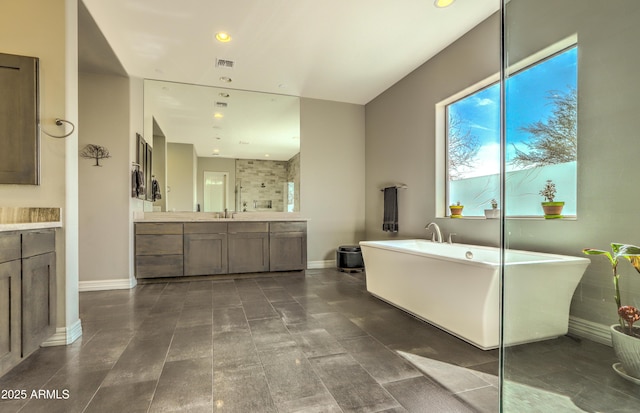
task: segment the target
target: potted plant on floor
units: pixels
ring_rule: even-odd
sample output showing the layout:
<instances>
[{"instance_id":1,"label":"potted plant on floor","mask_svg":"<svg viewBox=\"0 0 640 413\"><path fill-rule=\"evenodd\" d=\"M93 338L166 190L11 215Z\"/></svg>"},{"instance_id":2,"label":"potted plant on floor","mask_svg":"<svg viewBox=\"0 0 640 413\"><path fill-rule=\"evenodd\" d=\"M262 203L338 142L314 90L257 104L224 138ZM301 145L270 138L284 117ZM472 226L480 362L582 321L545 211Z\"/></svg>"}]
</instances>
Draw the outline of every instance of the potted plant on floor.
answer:
<instances>
[{"instance_id":1,"label":"potted plant on floor","mask_svg":"<svg viewBox=\"0 0 640 413\"><path fill-rule=\"evenodd\" d=\"M455 205L450 205L451 218L460 218L462 215L462 211L464 207L463 204L462 206L459 200Z\"/></svg>"},{"instance_id":2,"label":"potted plant on floor","mask_svg":"<svg viewBox=\"0 0 640 413\"><path fill-rule=\"evenodd\" d=\"M589 248L582 250L586 255L603 255L607 257L611 265L615 292L615 300L619 323L611 326L610 329L614 351L620 362L613 365L614 370L623 377L635 383L640 385L640 328L632 325L640 319L640 312L637 308L632 306L622 305L620 295L618 265L621 258L629 261L639 274L640 272L640 247L634 245L615 243L611 243L612 252Z\"/></svg>"},{"instance_id":3,"label":"potted plant on floor","mask_svg":"<svg viewBox=\"0 0 640 413\"><path fill-rule=\"evenodd\" d=\"M498 203L496 199L492 199L491 202L491 209L485 209L484 212L486 218L489 219L495 219L500 217L500 209L498 209Z\"/></svg>"},{"instance_id":4,"label":"potted plant on floor","mask_svg":"<svg viewBox=\"0 0 640 413\"><path fill-rule=\"evenodd\" d=\"M559 201L554 201L555 195L557 191L555 184L552 180L547 180L543 188L539 193L541 195L545 198L545 201L541 203L543 208L544 214L545 219L553 219L562 218L561 214L565 202Z\"/></svg>"}]
</instances>

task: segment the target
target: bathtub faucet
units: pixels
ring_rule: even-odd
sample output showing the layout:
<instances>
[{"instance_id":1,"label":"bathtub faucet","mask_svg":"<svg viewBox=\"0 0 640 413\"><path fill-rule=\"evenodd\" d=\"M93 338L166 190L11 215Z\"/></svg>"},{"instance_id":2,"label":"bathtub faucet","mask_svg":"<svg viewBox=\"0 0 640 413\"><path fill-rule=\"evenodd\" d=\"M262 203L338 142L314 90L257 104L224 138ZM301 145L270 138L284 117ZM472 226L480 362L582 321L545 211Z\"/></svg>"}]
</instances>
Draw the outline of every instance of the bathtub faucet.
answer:
<instances>
[{"instance_id":1,"label":"bathtub faucet","mask_svg":"<svg viewBox=\"0 0 640 413\"><path fill-rule=\"evenodd\" d=\"M432 226L435 230L432 236L432 241L440 243L443 243L442 234L439 227L436 223L432 222L425 227L425 230L429 230Z\"/></svg>"}]
</instances>

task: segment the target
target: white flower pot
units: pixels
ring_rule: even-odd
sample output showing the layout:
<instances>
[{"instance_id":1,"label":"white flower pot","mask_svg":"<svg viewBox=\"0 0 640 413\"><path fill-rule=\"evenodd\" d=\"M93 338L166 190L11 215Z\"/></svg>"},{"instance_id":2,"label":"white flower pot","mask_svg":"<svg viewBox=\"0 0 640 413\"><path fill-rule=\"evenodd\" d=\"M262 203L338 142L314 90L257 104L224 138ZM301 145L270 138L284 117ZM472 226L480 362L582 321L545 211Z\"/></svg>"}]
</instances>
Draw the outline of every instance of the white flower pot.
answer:
<instances>
[{"instance_id":1,"label":"white flower pot","mask_svg":"<svg viewBox=\"0 0 640 413\"><path fill-rule=\"evenodd\" d=\"M500 209L484 209L484 213L486 218L489 219L498 219L500 216Z\"/></svg>"},{"instance_id":2,"label":"white flower pot","mask_svg":"<svg viewBox=\"0 0 640 413\"><path fill-rule=\"evenodd\" d=\"M625 374L636 379L636 381L640 380L640 338L625 334L620 331L620 325L616 324L610 327L613 347L616 355L622 364ZM640 328L634 327L636 333L640 332ZM614 364L614 369L618 370Z\"/></svg>"}]
</instances>

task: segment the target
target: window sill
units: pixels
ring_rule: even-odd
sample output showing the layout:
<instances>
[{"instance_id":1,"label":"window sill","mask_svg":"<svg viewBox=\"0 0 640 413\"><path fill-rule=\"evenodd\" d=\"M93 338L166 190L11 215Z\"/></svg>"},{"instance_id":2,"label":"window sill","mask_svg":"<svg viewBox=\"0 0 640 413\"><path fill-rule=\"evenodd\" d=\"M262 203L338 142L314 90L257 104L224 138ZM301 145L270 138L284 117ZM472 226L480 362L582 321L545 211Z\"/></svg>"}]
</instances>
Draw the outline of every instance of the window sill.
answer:
<instances>
[{"instance_id":1,"label":"window sill","mask_svg":"<svg viewBox=\"0 0 640 413\"><path fill-rule=\"evenodd\" d=\"M573 215L566 215L561 218L553 219L547 219L542 216L507 216L506 219L509 220L522 220L545 221L577 221L577 216ZM468 220L473 220L496 221L500 221L500 218L487 218L483 216L464 216L457 218L452 218L447 216L445 217L437 217L443 219Z\"/></svg>"}]
</instances>

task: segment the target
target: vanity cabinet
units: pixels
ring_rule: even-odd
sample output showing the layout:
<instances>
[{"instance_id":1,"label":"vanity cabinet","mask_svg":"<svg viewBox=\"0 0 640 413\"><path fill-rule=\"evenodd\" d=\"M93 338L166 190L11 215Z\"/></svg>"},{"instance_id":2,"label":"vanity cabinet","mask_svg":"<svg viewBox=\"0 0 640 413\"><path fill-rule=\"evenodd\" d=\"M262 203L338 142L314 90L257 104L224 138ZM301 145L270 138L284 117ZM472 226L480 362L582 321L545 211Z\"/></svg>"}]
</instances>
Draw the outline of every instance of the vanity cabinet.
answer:
<instances>
[{"instance_id":1,"label":"vanity cabinet","mask_svg":"<svg viewBox=\"0 0 640 413\"><path fill-rule=\"evenodd\" d=\"M269 222L234 222L228 224L228 253L229 273L269 272Z\"/></svg>"},{"instance_id":2,"label":"vanity cabinet","mask_svg":"<svg viewBox=\"0 0 640 413\"><path fill-rule=\"evenodd\" d=\"M0 233L0 375L9 370L34 351L56 331L56 276L55 229L40 230Z\"/></svg>"},{"instance_id":3,"label":"vanity cabinet","mask_svg":"<svg viewBox=\"0 0 640 413\"><path fill-rule=\"evenodd\" d=\"M0 375L16 365L21 360L21 245L20 234L0 234Z\"/></svg>"},{"instance_id":4,"label":"vanity cabinet","mask_svg":"<svg viewBox=\"0 0 640 413\"><path fill-rule=\"evenodd\" d=\"M24 356L36 350L42 342L55 333L56 291L56 283L55 268L56 264L55 245L55 235L54 230L26 232L22 234L22 352Z\"/></svg>"},{"instance_id":5,"label":"vanity cabinet","mask_svg":"<svg viewBox=\"0 0 640 413\"><path fill-rule=\"evenodd\" d=\"M201 275L226 274L228 271L227 248L227 223L214 223L207 222L203 223L184 223L184 276Z\"/></svg>"},{"instance_id":6,"label":"vanity cabinet","mask_svg":"<svg viewBox=\"0 0 640 413\"><path fill-rule=\"evenodd\" d=\"M270 271L286 271L305 270L307 261L307 249L306 222L270 222L270 240L269 244L270 266Z\"/></svg>"},{"instance_id":7,"label":"vanity cabinet","mask_svg":"<svg viewBox=\"0 0 640 413\"><path fill-rule=\"evenodd\" d=\"M289 271L298 271L306 269L307 261L307 225L305 221L192 221L188 222L135 222L135 259L136 275L137 279L169 277Z\"/></svg>"},{"instance_id":8,"label":"vanity cabinet","mask_svg":"<svg viewBox=\"0 0 640 413\"><path fill-rule=\"evenodd\" d=\"M135 256L136 274L138 278L176 277L184 275L183 268L183 223L137 223L135 226Z\"/></svg>"}]
</instances>

